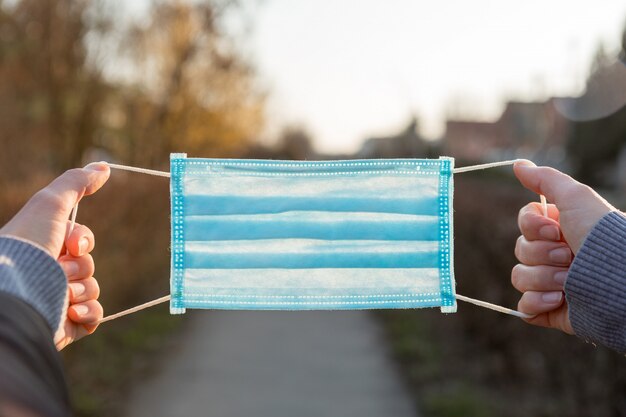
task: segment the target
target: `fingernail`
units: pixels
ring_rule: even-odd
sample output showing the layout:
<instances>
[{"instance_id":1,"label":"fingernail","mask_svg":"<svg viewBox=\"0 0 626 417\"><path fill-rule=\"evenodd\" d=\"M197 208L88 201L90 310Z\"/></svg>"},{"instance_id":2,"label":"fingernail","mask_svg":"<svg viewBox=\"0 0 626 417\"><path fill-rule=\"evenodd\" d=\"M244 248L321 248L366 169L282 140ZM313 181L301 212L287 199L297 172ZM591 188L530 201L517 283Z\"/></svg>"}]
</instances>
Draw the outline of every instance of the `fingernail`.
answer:
<instances>
[{"instance_id":1,"label":"fingernail","mask_svg":"<svg viewBox=\"0 0 626 417\"><path fill-rule=\"evenodd\" d=\"M78 304L80 305L74 305L73 308L78 315L81 316L82 316L88 313L89 312L89 308L86 306L82 304Z\"/></svg>"},{"instance_id":2,"label":"fingernail","mask_svg":"<svg viewBox=\"0 0 626 417\"><path fill-rule=\"evenodd\" d=\"M79 269L79 267L77 263L73 261L65 261L60 264L62 268L65 273L66 277L70 277L74 276L78 273Z\"/></svg>"},{"instance_id":3,"label":"fingernail","mask_svg":"<svg viewBox=\"0 0 626 417\"><path fill-rule=\"evenodd\" d=\"M564 285L567 277L567 271L561 271L554 274L554 281L559 285Z\"/></svg>"},{"instance_id":4,"label":"fingernail","mask_svg":"<svg viewBox=\"0 0 626 417\"><path fill-rule=\"evenodd\" d=\"M84 255L87 251L89 246L89 240L86 238L84 237L79 240L79 253L80 255Z\"/></svg>"},{"instance_id":5,"label":"fingernail","mask_svg":"<svg viewBox=\"0 0 626 417\"><path fill-rule=\"evenodd\" d=\"M560 231L558 227L554 225L545 225L539 229L539 233L542 238L549 240L556 241L560 240Z\"/></svg>"},{"instance_id":6,"label":"fingernail","mask_svg":"<svg viewBox=\"0 0 626 417\"><path fill-rule=\"evenodd\" d=\"M69 286L72 292L73 297L77 297L81 295L85 292L85 285L81 283L70 283Z\"/></svg>"},{"instance_id":7,"label":"fingernail","mask_svg":"<svg viewBox=\"0 0 626 417\"><path fill-rule=\"evenodd\" d=\"M558 291L560 292L544 292L541 296L542 300L547 303L553 304L561 302L562 296L562 292Z\"/></svg>"},{"instance_id":8,"label":"fingernail","mask_svg":"<svg viewBox=\"0 0 626 417\"><path fill-rule=\"evenodd\" d=\"M104 171L108 169L108 165L106 163L100 162L92 162L84 167L83 169L87 170L96 171Z\"/></svg>"},{"instance_id":9,"label":"fingernail","mask_svg":"<svg viewBox=\"0 0 626 417\"><path fill-rule=\"evenodd\" d=\"M530 167L536 167L536 164L529 160L523 159L516 161L515 165L518 167L525 167L523 168Z\"/></svg>"},{"instance_id":10,"label":"fingernail","mask_svg":"<svg viewBox=\"0 0 626 417\"><path fill-rule=\"evenodd\" d=\"M551 262L559 264L569 264L571 261L571 252L569 248L562 247L553 250L549 252L549 258Z\"/></svg>"}]
</instances>

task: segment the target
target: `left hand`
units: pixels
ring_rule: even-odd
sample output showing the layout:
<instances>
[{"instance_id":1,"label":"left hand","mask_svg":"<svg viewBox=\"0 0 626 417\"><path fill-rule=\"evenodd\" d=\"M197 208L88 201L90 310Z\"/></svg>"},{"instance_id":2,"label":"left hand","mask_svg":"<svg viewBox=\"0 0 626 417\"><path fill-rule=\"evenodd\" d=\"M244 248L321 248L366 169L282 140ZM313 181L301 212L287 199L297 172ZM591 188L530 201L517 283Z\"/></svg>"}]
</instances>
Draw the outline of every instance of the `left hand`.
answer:
<instances>
[{"instance_id":1,"label":"left hand","mask_svg":"<svg viewBox=\"0 0 626 417\"><path fill-rule=\"evenodd\" d=\"M563 295L565 281L569 267L573 259L572 251L567 243L561 239L562 234L559 222L559 211L553 204L548 205L548 217L543 216L540 203L530 203L520 210L518 220L519 227L522 234L517 241L514 253L520 262L512 270L511 279L513 286L523 294L518 304L518 310L535 316L525 321L538 326L555 328L569 334L574 334L569 318L567 301Z\"/></svg>"},{"instance_id":2,"label":"left hand","mask_svg":"<svg viewBox=\"0 0 626 417\"><path fill-rule=\"evenodd\" d=\"M513 268L511 279L514 287L523 293L518 305L518 310L536 316L525 321L535 325L554 328L569 334L575 334L569 319L569 307L564 294L564 285L570 265L593 227L603 216L616 209L589 187L582 184L560 171L547 167L538 167L530 161L520 161L515 164L514 169L515 175L526 188L538 194L542 194L552 203L547 206L547 216L543 216L540 203L530 203L520 210L518 221L521 235L517 242L515 253L520 263Z\"/></svg>"},{"instance_id":3,"label":"left hand","mask_svg":"<svg viewBox=\"0 0 626 417\"><path fill-rule=\"evenodd\" d=\"M33 196L14 218L1 229L0 233L15 236L29 241L45 250L59 262L69 281L67 298L68 304L54 337L55 346L60 350L72 342L94 332L98 322L103 316L103 308L97 300L99 294L98 284L93 275L95 267L90 253L95 245L95 238L90 229L77 223L68 237L70 224L68 218L74 206L83 196L92 194L102 187L109 177L110 171L108 165L101 163L93 163L81 169L73 169L66 172Z\"/></svg>"}]
</instances>

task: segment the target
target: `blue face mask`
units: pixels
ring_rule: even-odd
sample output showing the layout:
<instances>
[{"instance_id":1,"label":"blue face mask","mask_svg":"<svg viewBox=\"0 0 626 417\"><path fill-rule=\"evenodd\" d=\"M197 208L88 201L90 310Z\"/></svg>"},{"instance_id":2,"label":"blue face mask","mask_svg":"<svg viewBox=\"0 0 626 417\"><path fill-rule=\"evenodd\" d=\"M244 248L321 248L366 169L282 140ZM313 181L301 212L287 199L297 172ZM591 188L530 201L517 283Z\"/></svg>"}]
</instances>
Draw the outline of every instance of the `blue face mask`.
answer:
<instances>
[{"instance_id":1,"label":"blue face mask","mask_svg":"<svg viewBox=\"0 0 626 417\"><path fill-rule=\"evenodd\" d=\"M190 159L184 154L173 154L171 158L172 260L170 309L172 313L184 313L186 308L308 310L441 307L442 312L456 312L452 235L453 158L434 160L408 159L305 162L208 159Z\"/></svg>"}]
</instances>

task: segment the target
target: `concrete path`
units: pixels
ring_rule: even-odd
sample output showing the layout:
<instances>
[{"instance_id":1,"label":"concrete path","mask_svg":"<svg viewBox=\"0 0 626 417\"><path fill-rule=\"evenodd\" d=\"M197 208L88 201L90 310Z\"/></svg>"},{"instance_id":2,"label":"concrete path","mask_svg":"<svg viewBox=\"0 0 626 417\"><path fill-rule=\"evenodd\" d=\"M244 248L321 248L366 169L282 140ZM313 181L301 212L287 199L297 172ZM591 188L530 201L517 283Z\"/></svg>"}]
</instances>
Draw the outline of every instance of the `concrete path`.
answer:
<instances>
[{"instance_id":1,"label":"concrete path","mask_svg":"<svg viewBox=\"0 0 626 417\"><path fill-rule=\"evenodd\" d=\"M416 417L416 410L388 356L380 329L367 312L277 312L197 311L188 313L187 319L192 320L169 359L165 359L160 372L151 379L144 381L132 391L127 415L134 417L335 417Z\"/></svg>"}]
</instances>

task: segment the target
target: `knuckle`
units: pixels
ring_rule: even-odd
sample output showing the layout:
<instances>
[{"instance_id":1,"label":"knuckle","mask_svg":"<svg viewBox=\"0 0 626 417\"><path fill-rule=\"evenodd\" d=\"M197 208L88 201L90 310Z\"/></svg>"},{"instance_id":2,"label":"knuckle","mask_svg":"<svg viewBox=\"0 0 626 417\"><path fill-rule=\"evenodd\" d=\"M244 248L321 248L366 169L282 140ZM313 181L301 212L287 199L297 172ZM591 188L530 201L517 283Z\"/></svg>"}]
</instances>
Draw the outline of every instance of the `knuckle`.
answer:
<instances>
[{"instance_id":1,"label":"knuckle","mask_svg":"<svg viewBox=\"0 0 626 417\"><path fill-rule=\"evenodd\" d=\"M84 175L84 170L79 168L74 168L68 170L64 172L63 177L73 180L79 180L83 178L84 178L85 174Z\"/></svg>"},{"instance_id":2,"label":"knuckle","mask_svg":"<svg viewBox=\"0 0 626 417\"><path fill-rule=\"evenodd\" d=\"M78 190L84 188L85 184L88 179L88 177L84 170L79 168L73 168L65 171L63 175L56 180L58 180L69 185L73 188Z\"/></svg>"},{"instance_id":3,"label":"knuckle","mask_svg":"<svg viewBox=\"0 0 626 417\"><path fill-rule=\"evenodd\" d=\"M82 234L92 234L92 233L91 229L87 226L86 225L77 223L76 226L76 230L77 230Z\"/></svg>"},{"instance_id":4,"label":"knuckle","mask_svg":"<svg viewBox=\"0 0 626 417\"><path fill-rule=\"evenodd\" d=\"M533 309L533 311L535 306L536 308L536 300L535 293L531 291L526 291L522 296L519 302L519 306L520 304L524 310L528 310Z\"/></svg>"},{"instance_id":5,"label":"knuckle","mask_svg":"<svg viewBox=\"0 0 626 417\"><path fill-rule=\"evenodd\" d=\"M514 288L519 289L519 286L523 267L524 266L520 264L516 264L513 268L511 274L511 282Z\"/></svg>"},{"instance_id":6,"label":"knuckle","mask_svg":"<svg viewBox=\"0 0 626 417\"><path fill-rule=\"evenodd\" d=\"M517 220L518 220L518 228L523 232L524 225L525 223L525 219L527 215L528 209L528 204L520 209Z\"/></svg>"},{"instance_id":7,"label":"knuckle","mask_svg":"<svg viewBox=\"0 0 626 417\"><path fill-rule=\"evenodd\" d=\"M92 230L87 226L83 225L80 225L82 226L82 230L85 235L92 240L94 239L94 234Z\"/></svg>"},{"instance_id":8,"label":"knuckle","mask_svg":"<svg viewBox=\"0 0 626 417\"><path fill-rule=\"evenodd\" d=\"M517 310L520 311L527 311L527 305L525 295L527 294L523 294L520 298L517 305Z\"/></svg>"},{"instance_id":9,"label":"knuckle","mask_svg":"<svg viewBox=\"0 0 626 417\"><path fill-rule=\"evenodd\" d=\"M98 282L95 278L93 278L92 285L92 298L94 299L98 299L100 295L100 288Z\"/></svg>"},{"instance_id":10,"label":"knuckle","mask_svg":"<svg viewBox=\"0 0 626 417\"><path fill-rule=\"evenodd\" d=\"M94 321L96 321L101 317L103 316L103 308L101 304L97 301L93 300L90 305L91 310L93 314Z\"/></svg>"},{"instance_id":11,"label":"knuckle","mask_svg":"<svg viewBox=\"0 0 626 417\"><path fill-rule=\"evenodd\" d=\"M85 254L87 255L83 255L84 257L85 274L89 277L93 276L93 275L95 271L95 263L92 256L89 254Z\"/></svg>"},{"instance_id":12,"label":"knuckle","mask_svg":"<svg viewBox=\"0 0 626 417\"><path fill-rule=\"evenodd\" d=\"M72 168L67 170L64 172L64 175L69 175L67 176L73 175L78 175L81 171L82 173L82 169L76 168Z\"/></svg>"},{"instance_id":13,"label":"knuckle","mask_svg":"<svg viewBox=\"0 0 626 417\"><path fill-rule=\"evenodd\" d=\"M514 253L516 257L520 262L524 263L524 253L523 249L525 240L524 236L519 236L516 242Z\"/></svg>"},{"instance_id":14,"label":"knuckle","mask_svg":"<svg viewBox=\"0 0 626 417\"><path fill-rule=\"evenodd\" d=\"M526 211L519 219L519 227L521 232L525 235L529 232L532 227L532 223L533 215L528 211Z\"/></svg>"},{"instance_id":15,"label":"knuckle","mask_svg":"<svg viewBox=\"0 0 626 417\"><path fill-rule=\"evenodd\" d=\"M57 211L63 209L65 205L64 201L60 195L52 190L50 188L46 187L37 192L33 197L33 202L39 205L45 206L46 208L51 209Z\"/></svg>"},{"instance_id":16,"label":"knuckle","mask_svg":"<svg viewBox=\"0 0 626 417\"><path fill-rule=\"evenodd\" d=\"M593 190L589 187L581 183L577 182L569 182L564 186L562 191L565 198L570 199L578 198L582 195L593 193Z\"/></svg>"},{"instance_id":17,"label":"knuckle","mask_svg":"<svg viewBox=\"0 0 626 417\"><path fill-rule=\"evenodd\" d=\"M559 171L554 168L550 167L541 167L543 168L540 168L544 170L546 174L550 175L559 176L563 175L562 172Z\"/></svg>"}]
</instances>

